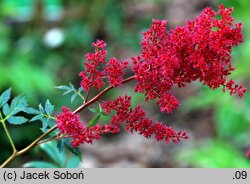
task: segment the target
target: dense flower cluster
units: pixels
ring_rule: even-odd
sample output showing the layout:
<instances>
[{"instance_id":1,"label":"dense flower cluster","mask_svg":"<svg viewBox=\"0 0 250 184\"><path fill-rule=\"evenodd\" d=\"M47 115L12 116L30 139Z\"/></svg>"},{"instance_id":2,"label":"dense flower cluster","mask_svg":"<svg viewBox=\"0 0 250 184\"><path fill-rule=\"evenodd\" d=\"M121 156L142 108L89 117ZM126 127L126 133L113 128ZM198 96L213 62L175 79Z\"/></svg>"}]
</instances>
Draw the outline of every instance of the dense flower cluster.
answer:
<instances>
[{"instance_id":1,"label":"dense flower cluster","mask_svg":"<svg viewBox=\"0 0 250 184\"><path fill-rule=\"evenodd\" d=\"M94 139L100 139L100 135L106 133L116 133L120 130L116 127L107 125L101 126L98 124L94 126L92 126L88 128L82 124L83 123L79 120L79 116L70 111L67 107L62 107L62 112L57 115L57 125L60 132L60 134L65 134L69 137L72 138L72 146L76 147L80 144L87 143L92 143Z\"/></svg>"},{"instance_id":2,"label":"dense flower cluster","mask_svg":"<svg viewBox=\"0 0 250 184\"><path fill-rule=\"evenodd\" d=\"M135 73L128 81L135 78L138 84L134 87L136 92L144 93L147 101L156 99L161 111L170 113L179 106L179 102L172 93L173 86L183 87L192 82L198 80L212 89L216 89L222 87L223 91L229 90L231 95L236 93L241 97L247 91L244 87L236 84L233 80L227 78L234 69L231 64L231 55L232 47L237 45L243 41L241 23L234 23L232 16L232 8L227 9L221 4L217 13L211 8L204 9L202 13L192 21L188 21L185 26L179 26L169 32L166 28L167 24L167 20L154 20L149 30L143 32L142 47L142 51L139 56L132 58L133 63L132 68ZM184 131L174 131L172 127L165 125L161 122L154 122L150 119L146 118L146 114L139 105L133 109L131 106L131 97L126 95L118 97L112 101L107 101L102 104L105 113L110 114L112 110L116 113L111 117L110 124L102 126L98 125L87 127L80 122L78 116L71 112L67 108L63 107L62 112L57 116L58 120L57 126L62 134L66 134L73 139L72 145L77 146L82 143L91 143L95 139L99 139L101 134L110 132L115 133L119 132L121 124L125 122L125 129L132 133L137 132L147 138L155 137L157 141L163 140L167 143L171 140L178 143L181 139L187 139L189 135ZM108 90L123 83L124 70L128 65L128 61L122 62L114 58L110 58L107 62L106 42L98 40L91 45L95 48L94 52L86 54L86 61L84 62L85 70L78 74L82 77L81 86L88 94L90 89L94 87L99 90L106 84L104 79L111 86L82 106L92 104L97 100Z\"/></svg>"},{"instance_id":3,"label":"dense flower cluster","mask_svg":"<svg viewBox=\"0 0 250 184\"><path fill-rule=\"evenodd\" d=\"M241 23L233 23L232 12L233 8L227 9L221 4L217 13L211 8L204 9L202 13L192 21L188 21L185 26L179 26L175 29L170 31L166 30L167 20L154 20L149 30L143 33L142 48L142 53L140 56L133 58L133 69L136 74L136 78L138 83L134 90L145 94L146 100L150 99L153 100L158 98L157 104L160 106L161 110L169 113L179 105L178 101L171 92L173 86L183 87L188 83L198 80L212 89L222 86L224 91L229 90L231 94L237 94L241 96L246 92L245 88L236 84L231 80L227 81L227 77L230 73L234 69L231 64L231 53L232 47L237 45L243 41L242 34L242 27ZM221 18L217 18L219 15Z\"/></svg>"},{"instance_id":4,"label":"dense flower cluster","mask_svg":"<svg viewBox=\"0 0 250 184\"><path fill-rule=\"evenodd\" d=\"M93 47L95 47L95 49L94 53L87 53L85 57L86 57L86 62L84 62L85 70L79 73L82 79L81 84L82 88L86 91L89 91L91 87L94 87L98 89L99 89L106 84L103 81L103 77L105 76L104 71L100 69L101 65L102 64L106 62L107 51L105 50L106 44L104 41L98 40L97 41L97 42L92 44Z\"/></svg>"},{"instance_id":5,"label":"dense flower cluster","mask_svg":"<svg viewBox=\"0 0 250 184\"><path fill-rule=\"evenodd\" d=\"M128 118L129 114L129 109L131 105L131 97L129 96L119 96L121 97L117 97L114 101L107 101L102 104L102 108L103 108L106 114L110 114L110 113L112 110L116 111L116 115L112 116L110 123L115 126L118 126Z\"/></svg>"},{"instance_id":6,"label":"dense flower cluster","mask_svg":"<svg viewBox=\"0 0 250 184\"><path fill-rule=\"evenodd\" d=\"M119 61L115 58L111 58L109 62L106 61L107 53L106 49L106 44L105 42L101 40L97 40L96 42L91 45L96 48L95 49L94 53L87 53L86 56L86 61L84 62L85 70L79 73L80 77L82 78L81 85L85 92L90 90L90 88L94 87L99 90L100 89L105 85L104 78L107 77L109 85L115 86L120 85L120 84L122 80L122 76L124 75L124 71L123 70L127 67L128 63L127 61L123 62Z\"/></svg>"},{"instance_id":7,"label":"dense flower cluster","mask_svg":"<svg viewBox=\"0 0 250 184\"><path fill-rule=\"evenodd\" d=\"M79 133L83 130L83 127L79 119L79 116L74 114L70 111L69 111L68 107L62 107L62 112L57 115L57 124L58 128L62 134L67 134L71 137L77 137Z\"/></svg>"},{"instance_id":8,"label":"dense flower cluster","mask_svg":"<svg viewBox=\"0 0 250 184\"><path fill-rule=\"evenodd\" d=\"M113 86L117 86L120 85L123 79L122 77L124 74L124 69L127 67L128 63L127 61L123 62L118 61L116 58L111 58L109 62L105 68L105 72L106 71L109 84Z\"/></svg>"},{"instance_id":9,"label":"dense flower cluster","mask_svg":"<svg viewBox=\"0 0 250 184\"><path fill-rule=\"evenodd\" d=\"M187 139L188 137L186 131L181 131L175 132L172 127L167 127L169 126L164 125L160 122L155 122L157 123L153 124L153 121L147 118L146 117L146 113L142 110L140 106L137 106L135 109L131 108L131 97L129 96L121 96L114 99L116 100L111 101L107 101L102 104L102 106L107 114L111 114L110 113L113 109L116 113L111 119L111 124L114 126L119 126L121 123L126 122L125 128L132 133L137 132L147 138L151 138L154 135L157 141L165 140L166 144L167 143L171 140L174 142L179 142L181 138L182 139Z\"/></svg>"}]
</instances>

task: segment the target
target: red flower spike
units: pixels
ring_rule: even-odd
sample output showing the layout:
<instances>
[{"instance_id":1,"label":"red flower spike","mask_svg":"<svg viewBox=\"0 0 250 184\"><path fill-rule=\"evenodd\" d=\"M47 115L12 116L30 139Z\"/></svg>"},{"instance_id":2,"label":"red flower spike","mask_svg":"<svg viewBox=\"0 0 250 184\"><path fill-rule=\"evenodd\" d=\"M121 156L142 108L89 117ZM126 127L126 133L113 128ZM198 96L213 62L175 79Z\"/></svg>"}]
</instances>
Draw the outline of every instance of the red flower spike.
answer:
<instances>
[{"instance_id":1,"label":"red flower spike","mask_svg":"<svg viewBox=\"0 0 250 184\"><path fill-rule=\"evenodd\" d=\"M85 91L89 91L91 87L94 87L99 90L100 89L106 84L103 81L103 77L105 76L105 72L101 69L100 70L101 65L106 63L106 60L107 52L105 48L106 47L106 43L104 41L98 40L96 42L91 45L94 47L95 47L95 49L94 53L90 53L86 54L86 61L84 62L85 68L85 70L81 72L80 72L79 76L82 78L81 85L84 90Z\"/></svg>"},{"instance_id":2,"label":"red flower spike","mask_svg":"<svg viewBox=\"0 0 250 184\"><path fill-rule=\"evenodd\" d=\"M212 89L216 89L222 86L224 90L229 90L231 95L237 94L241 97L247 90L242 86L236 85L230 81L227 82L227 78L234 69L231 65L231 51L233 46L236 46L243 41L242 32L242 27L241 23L233 23L232 13L233 9L227 9L221 4L217 13L211 8L207 8L194 20L187 22L186 26L178 26L173 30L166 30L167 20L153 20L153 23L148 30L143 33L142 46L142 52L140 56L133 58L133 69L136 75L137 85L135 91L145 94L146 100L150 99L153 100L158 98L158 104L161 110L170 113L180 105L178 101L170 92L173 86L183 87L188 83L198 80ZM217 14L221 16L221 20L216 18Z\"/></svg>"},{"instance_id":3,"label":"red flower spike","mask_svg":"<svg viewBox=\"0 0 250 184\"><path fill-rule=\"evenodd\" d=\"M67 134L71 139L72 137L72 146L75 147L85 143L92 143L94 139L96 140L100 139L100 135L107 133L117 133L119 132L119 128L114 126L107 125L101 126L98 124L89 128L88 128L81 123L78 116L69 111L68 107L62 107L62 112L57 115L57 125L60 132L59 134Z\"/></svg>"},{"instance_id":4,"label":"red flower spike","mask_svg":"<svg viewBox=\"0 0 250 184\"><path fill-rule=\"evenodd\" d=\"M123 62L118 61L116 58L111 58L109 62L105 68L105 70L107 74L108 81L110 85L115 87L120 85L123 79L122 76L123 76L125 72L123 70L127 67L128 63L127 61Z\"/></svg>"},{"instance_id":5,"label":"red flower spike","mask_svg":"<svg viewBox=\"0 0 250 184\"><path fill-rule=\"evenodd\" d=\"M151 138L154 135L157 141L160 141L164 139L166 143L169 143L170 141L171 140L176 143L180 141L182 139L187 139L188 137L186 131L182 132L182 131L175 132L172 127L167 127L169 126L164 125L160 122L156 122L154 125L152 121L144 116L146 116L146 113L142 110L140 106L138 106L134 109L131 108L131 97L127 96L123 96L117 98L112 101L108 101L103 103L102 108L104 108L105 112L109 114L113 109L116 113L111 119L111 125L113 125L118 126L124 122L126 122L125 129L131 132L132 133L137 132L147 138Z\"/></svg>"},{"instance_id":6,"label":"red flower spike","mask_svg":"<svg viewBox=\"0 0 250 184\"><path fill-rule=\"evenodd\" d=\"M79 75L82 79L81 83L81 87L86 91L90 91L90 88L94 87L99 90L106 84L103 80L104 77L107 77L108 83L112 86L116 86L120 85L123 79L124 71L125 68L127 67L128 63L127 61L123 62L119 61L115 58L111 58L109 62L106 62L107 53L106 48L106 44L105 42L101 40L97 40L96 42L91 45L95 48L94 53L87 53L85 57L86 57L86 61L84 61L85 70L79 73Z\"/></svg>"},{"instance_id":7,"label":"red flower spike","mask_svg":"<svg viewBox=\"0 0 250 184\"><path fill-rule=\"evenodd\" d=\"M228 9L221 4L217 13L211 8L205 8L200 15L193 20L187 21L186 26L178 26L174 29L169 31L166 28L167 24L167 20L154 20L149 30L143 32L143 38L141 43L142 51L139 56L131 58L133 62L132 68L135 73L135 79L138 83L133 90L145 94L145 100L155 100L156 98L161 111L170 113L179 106L179 101L172 93L173 86L184 87L189 83L198 80L212 89L216 89L222 87L223 92L229 91L230 95L238 94L241 98L247 90L244 87L235 83L234 80L229 80L228 77L235 68L231 65L231 55L232 47L240 44L243 40L241 23L234 23L232 16L233 7ZM81 124L78 116L70 112L68 108L63 107L62 112L58 116L58 127L61 134L67 134L73 139L72 144L74 146L85 143L92 143L94 139L100 139L100 136L105 133L117 133L121 124L125 122L125 129L132 133L137 132L148 138L154 137L158 141L164 140L167 144L171 141L176 143L183 139L187 139L189 135L184 131L174 131L174 129L160 122L152 123L154 122L146 117L146 113L138 105L135 109L131 108L131 97L126 95L119 97L112 101L103 102L102 107L107 115L114 111L117 113L111 118L109 125L102 126L98 124L89 128ZM129 62L121 62L115 58L111 58L108 63L106 60L107 54L105 41L98 40L91 45L95 47L94 52L86 54L85 69L79 74L82 79L81 84L84 91L88 91L93 87L99 90L105 85L104 78L107 78L107 82L112 86L106 89L121 85L124 71ZM246 156L250 157L250 151L249 149Z\"/></svg>"},{"instance_id":8,"label":"red flower spike","mask_svg":"<svg viewBox=\"0 0 250 184\"><path fill-rule=\"evenodd\" d=\"M106 43L102 40L96 39L98 40L94 43L92 43L92 46L96 48L94 49L98 49L96 50L101 49L105 49L106 45Z\"/></svg>"},{"instance_id":9,"label":"red flower spike","mask_svg":"<svg viewBox=\"0 0 250 184\"><path fill-rule=\"evenodd\" d=\"M68 107L62 107L62 112L57 115L57 123L58 129L59 129L61 134L66 134L71 137L74 138L78 136L81 131L83 131L84 127L83 126L79 119L79 116L74 114L70 111Z\"/></svg>"}]
</instances>

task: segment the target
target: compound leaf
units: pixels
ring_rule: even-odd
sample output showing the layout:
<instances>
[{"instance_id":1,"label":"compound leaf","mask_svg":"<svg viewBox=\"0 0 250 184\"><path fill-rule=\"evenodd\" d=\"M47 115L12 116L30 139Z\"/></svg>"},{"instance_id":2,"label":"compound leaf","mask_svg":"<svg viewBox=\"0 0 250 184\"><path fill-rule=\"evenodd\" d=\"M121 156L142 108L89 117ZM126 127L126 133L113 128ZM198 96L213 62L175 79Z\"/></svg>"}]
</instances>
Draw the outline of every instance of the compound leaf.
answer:
<instances>
[{"instance_id":1,"label":"compound leaf","mask_svg":"<svg viewBox=\"0 0 250 184\"><path fill-rule=\"evenodd\" d=\"M21 116L12 116L7 119L7 121L11 124L16 125L20 125L25 123L29 120Z\"/></svg>"},{"instance_id":2,"label":"compound leaf","mask_svg":"<svg viewBox=\"0 0 250 184\"><path fill-rule=\"evenodd\" d=\"M45 106L45 111L48 115L52 115L54 108L54 104L53 106L49 100L47 100Z\"/></svg>"},{"instance_id":3,"label":"compound leaf","mask_svg":"<svg viewBox=\"0 0 250 184\"><path fill-rule=\"evenodd\" d=\"M10 98L11 92L11 88L10 88L6 90L5 90L0 97L0 108L7 103Z\"/></svg>"}]
</instances>

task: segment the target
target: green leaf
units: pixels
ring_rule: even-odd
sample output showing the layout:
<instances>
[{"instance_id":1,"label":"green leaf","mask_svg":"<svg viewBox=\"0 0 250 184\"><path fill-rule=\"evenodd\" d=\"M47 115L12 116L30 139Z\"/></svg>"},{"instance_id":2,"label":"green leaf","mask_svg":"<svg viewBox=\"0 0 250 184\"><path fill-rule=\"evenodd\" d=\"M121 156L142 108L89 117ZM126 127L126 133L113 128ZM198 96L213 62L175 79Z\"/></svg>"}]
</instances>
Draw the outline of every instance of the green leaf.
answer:
<instances>
[{"instance_id":1,"label":"green leaf","mask_svg":"<svg viewBox=\"0 0 250 184\"><path fill-rule=\"evenodd\" d=\"M80 162L79 158L77 157L72 157L67 163L66 168L77 168L79 166Z\"/></svg>"},{"instance_id":2,"label":"green leaf","mask_svg":"<svg viewBox=\"0 0 250 184\"><path fill-rule=\"evenodd\" d=\"M106 114L105 111L103 111L100 113L104 116L109 116L109 114Z\"/></svg>"},{"instance_id":3,"label":"green leaf","mask_svg":"<svg viewBox=\"0 0 250 184\"><path fill-rule=\"evenodd\" d=\"M10 98L11 92L11 88L8 89L2 93L2 95L0 97L0 108L7 103Z\"/></svg>"},{"instance_id":4,"label":"green leaf","mask_svg":"<svg viewBox=\"0 0 250 184\"><path fill-rule=\"evenodd\" d=\"M98 114L107 116L107 113L106 115L102 108L100 104L98 102L98 106L99 108L98 109L94 108L88 108L90 111L94 113L98 113Z\"/></svg>"},{"instance_id":5,"label":"green leaf","mask_svg":"<svg viewBox=\"0 0 250 184\"><path fill-rule=\"evenodd\" d=\"M48 129L49 128L53 126L54 124L53 120L51 118L47 118L43 117L41 121L42 121L42 128L41 129L43 133L47 131Z\"/></svg>"},{"instance_id":6,"label":"green leaf","mask_svg":"<svg viewBox=\"0 0 250 184\"><path fill-rule=\"evenodd\" d=\"M96 113L98 113L98 110L94 108L88 108L91 112Z\"/></svg>"},{"instance_id":7,"label":"green leaf","mask_svg":"<svg viewBox=\"0 0 250 184\"><path fill-rule=\"evenodd\" d=\"M11 116L16 114L26 109L27 107L26 97L21 95L20 95L16 97L12 100L10 107L8 116Z\"/></svg>"},{"instance_id":8,"label":"green leaf","mask_svg":"<svg viewBox=\"0 0 250 184\"><path fill-rule=\"evenodd\" d=\"M63 166L65 158L65 153L63 152L59 152L56 146L56 144L53 140L53 142L48 142L40 145L40 148L47 153L50 157L51 158L55 161L58 165Z\"/></svg>"},{"instance_id":9,"label":"green leaf","mask_svg":"<svg viewBox=\"0 0 250 184\"><path fill-rule=\"evenodd\" d=\"M72 84L71 82L69 85L70 86L65 85L61 86L57 86L56 88L61 90L65 90L66 91L62 94L64 95L68 94L72 92L76 91L76 90Z\"/></svg>"},{"instance_id":10,"label":"green leaf","mask_svg":"<svg viewBox=\"0 0 250 184\"><path fill-rule=\"evenodd\" d=\"M71 146L67 145L67 147L71 153L78 157L81 162L82 160L82 156L80 151L79 148L74 148L70 145Z\"/></svg>"},{"instance_id":11,"label":"green leaf","mask_svg":"<svg viewBox=\"0 0 250 184\"><path fill-rule=\"evenodd\" d=\"M21 116L12 116L7 119L7 121L11 124L16 125L20 125L25 123L29 120Z\"/></svg>"},{"instance_id":12,"label":"green leaf","mask_svg":"<svg viewBox=\"0 0 250 184\"><path fill-rule=\"evenodd\" d=\"M72 147L71 143L71 139L63 139L65 140L65 144L69 151L73 154L78 157L81 162L82 160L82 156L80 151L79 148L75 147Z\"/></svg>"},{"instance_id":13,"label":"green leaf","mask_svg":"<svg viewBox=\"0 0 250 184\"><path fill-rule=\"evenodd\" d=\"M101 115L106 116L110 116L104 112L106 111L102 111L104 110L99 106L99 109L92 108L88 108L91 112L100 114Z\"/></svg>"},{"instance_id":14,"label":"green leaf","mask_svg":"<svg viewBox=\"0 0 250 184\"><path fill-rule=\"evenodd\" d=\"M75 88L72 83L69 83L70 90L71 89L75 89Z\"/></svg>"},{"instance_id":15,"label":"green leaf","mask_svg":"<svg viewBox=\"0 0 250 184\"><path fill-rule=\"evenodd\" d=\"M39 120L42 121L43 120L43 116L44 115L40 114L35 116L29 121L31 122Z\"/></svg>"},{"instance_id":16,"label":"green leaf","mask_svg":"<svg viewBox=\"0 0 250 184\"><path fill-rule=\"evenodd\" d=\"M79 94L80 93L84 90L83 89L81 86L78 90Z\"/></svg>"},{"instance_id":17,"label":"green leaf","mask_svg":"<svg viewBox=\"0 0 250 184\"><path fill-rule=\"evenodd\" d=\"M101 114L100 112L99 115L98 113L95 117L91 119L88 125L88 129L89 128L93 126L96 125L100 118Z\"/></svg>"},{"instance_id":18,"label":"green leaf","mask_svg":"<svg viewBox=\"0 0 250 184\"><path fill-rule=\"evenodd\" d=\"M65 85L61 85L63 86L58 86L54 87L57 89L64 90L68 90L71 89L67 86Z\"/></svg>"},{"instance_id":19,"label":"green leaf","mask_svg":"<svg viewBox=\"0 0 250 184\"><path fill-rule=\"evenodd\" d=\"M60 140L58 140L57 143L57 147L59 151L60 152L64 151L65 143L64 139Z\"/></svg>"},{"instance_id":20,"label":"green leaf","mask_svg":"<svg viewBox=\"0 0 250 184\"><path fill-rule=\"evenodd\" d=\"M45 110L48 115L52 115L54 109L54 105L51 104L49 100L47 100L45 106Z\"/></svg>"},{"instance_id":21,"label":"green leaf","mask_svg":"<svg viewBox=\"0 0 250 184\"><path fill-rule=\"evenodd\" d=\"M102 108L100 103L98 101L99 112L102 112Z\"/></svg>"},{"instance_id":22,"label":"green leaf","mask_svg":"<svg viewBox=\"0 0 250 184\"><path fill-rule=\"evenodd\" d=\"M39 113L41 112L36 109L29 107L23 110L23 111L29 114L41 114Z\"/></svg>"},{"instance_id":23,"label":"green leaf","mask_svg":"<svg viewBox=\"0 0 250 184\"><path fill-rule=\"evenodd\" d=\"M52 118L48 118L48 125L49 127L53 127L55 124L54 120Z\"/></svg>"},{"instance_id":24,"label":"green leaf","mask_svg":"<svg viewBox=\"0 0 250 184\"><path fill-rule=\"evenodd\" d=\"M48 162L38 161L33 161L31 162L26 163L22 166L24 167L37 168L57 168L59 167L53 164Z\"/></svg>"},{"instance_id":25,"label":"green leaf","mask_svg":"<svg viewBox=\"0 0 250 184\"><path fill-rule=\"evenodd\" d=\"M65 92L62 94L64 95L68 94L74 91L74 89L70 89Z\"/></svg>"},{"instance_id":26,"label":"green leaf","mask_svg":"<svg viewBox=\"0 0 250 184\"><path fill-rule=\"evenodd\" d=\"M79 94L75 93L71 96L71 103L73 103L75 99L78 95Z\"/></svg>"},{"instance_id":27,"label":"green leaf","mask_svg":"<svg viewBox=\"0 0 250 184\"><path fill-rule=\"evenodd\" d=\"M9 113L10 109L9 110L9 105L7 104L6 103L3 107L3 113L6 117Z\"/></svg>"},{"instance_id":28,"label":"green leaf","mask_svg":"<svg viewBox=\"0 0 250 184\"><path fill-rule=\"evenodd\" d=\"M65 86L58 86L55 88L59 89L64 90L66 91L62 94L65 95L71 93L73 93L71 97L71 102L72 104L78 95L82 98L83 98L80 93L82 93L80 92L84 90L83 89L81 86L77 91L76 89L71 82L70 84L69 82L69 86L63 85Z\"/></svg>"},{"instance_id":29,"label":"green leaf","mask_svg":"<svg viewBox=\"0 0 250 184\"><path fill-rule=\"evenodd\" d=\"M99 113L102 115L107 116L107 115L103 110L100 104L101 103L98 103L99 107Z\"/></svg>"},{"instance_id":30,"label":"green leaf","mask_svg":"<svg viewBox=\"0 0 250 184\"><path fill-rule=\"evenodd\" d=\"M43 115L45 112L43 107L40 103L39 105L39 110Z\"/></svg>"}]
</instances>

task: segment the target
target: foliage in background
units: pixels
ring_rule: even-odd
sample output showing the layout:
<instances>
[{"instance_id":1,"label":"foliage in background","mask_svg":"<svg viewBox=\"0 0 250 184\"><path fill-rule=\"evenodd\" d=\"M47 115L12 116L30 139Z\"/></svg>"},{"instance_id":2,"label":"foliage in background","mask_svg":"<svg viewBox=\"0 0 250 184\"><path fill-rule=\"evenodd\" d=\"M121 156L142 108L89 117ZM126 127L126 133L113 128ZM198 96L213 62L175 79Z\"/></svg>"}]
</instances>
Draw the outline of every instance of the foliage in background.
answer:
<instances>
[{"instance_id":1,"label":"foliage in background","mask_svg":"<svg viewBox=\"0 0 250 184\"><path fill-rule=\"evenodd\" d=\"M80 159L74 155L70 154L71 155L67 154L67 153L65 149L62 149L60 152L60 149L57 149L57 143L53 142L49 142L39 145L40 149L44 151L49 157L51 161L52 162L40 161L34 161L28 162L23 165L23 167L42 168L74 168L78 167L80 163Z\"/></svg>"}]
</instances>

